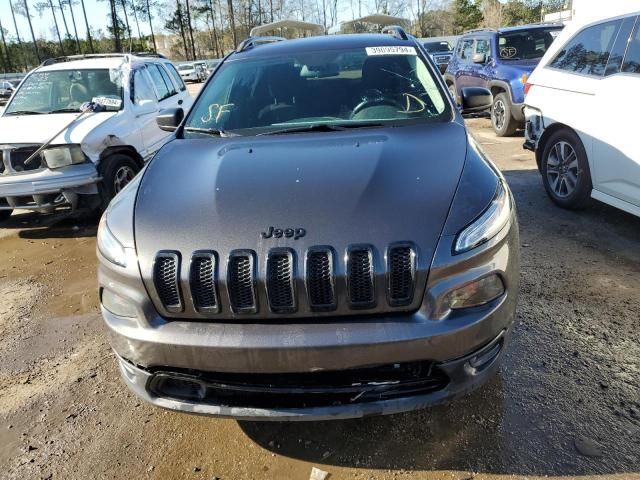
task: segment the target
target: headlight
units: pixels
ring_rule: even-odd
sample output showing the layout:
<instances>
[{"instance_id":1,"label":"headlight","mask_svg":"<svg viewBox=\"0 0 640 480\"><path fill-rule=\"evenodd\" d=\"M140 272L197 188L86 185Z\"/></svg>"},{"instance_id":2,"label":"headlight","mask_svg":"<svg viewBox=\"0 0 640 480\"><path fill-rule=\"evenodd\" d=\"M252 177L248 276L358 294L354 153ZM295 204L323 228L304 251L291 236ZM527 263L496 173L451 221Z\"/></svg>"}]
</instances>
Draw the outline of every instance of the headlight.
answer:
<instances>
[{"instance_id":1,"label":"headlight","mask_svg":"<svg viewBox=\"0 0 640 480\"><path fill-rule=\"evenodd\" d=\"M492 274L488 276L472 282L451 292L447 295L447 299L450 309L468 308L483 305L501 296L504 292L504 285L500 277L496 274Z\"/></svg>"},{"instance_id":2,"label":"headlight","mask_svg":"<svg viewBox=\"0 0 640 480\"><path fill-rule=\"evenodd\" d=\"M509 221L511 213L511 202L509 192L500 180L496 193L490 204L482 214L467 227L458 234L454 248L454 254L462 253L472 249L488 241L501 231Z\"/></svg>"},{"instance_id":3,"label":"headlight","mask_svg":"<svg viewBox=\"0 0 640 480\"><path fill-rule=\"evenodd\" d=\"M109 229L106 220L106 215L103 215L99 225L97 236L97 247L101 254L108 260L115 264L126 267L126 253L124 248L120 242L115 237Z\"/></svg>"},{"instance_id":4,"label":"headlight","mask_svg":"<svg viewBox=\"0 0 640 480\"><path fill-rule=\"evenodd\" d=\"M75 164L85 163L86 157L79 145L65 145L63 146L59 146L49 147L43 150L42 154L48 167L52 169L59 168Z\"/></svg>"}]
</instances>

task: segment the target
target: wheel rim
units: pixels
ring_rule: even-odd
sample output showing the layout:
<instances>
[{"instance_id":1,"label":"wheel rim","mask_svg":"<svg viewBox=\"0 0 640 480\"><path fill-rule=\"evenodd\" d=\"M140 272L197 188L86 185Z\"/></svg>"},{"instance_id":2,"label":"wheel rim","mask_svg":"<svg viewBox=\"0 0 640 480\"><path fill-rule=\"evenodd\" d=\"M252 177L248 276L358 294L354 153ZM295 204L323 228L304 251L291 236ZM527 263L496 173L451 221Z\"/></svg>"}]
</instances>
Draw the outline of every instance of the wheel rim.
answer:
<instances>
[{"instance_id":1,"label":"wheel rim","mask_svg":"<svg viewBox=\"0 0 640 480\"><path fill-rule=\"evenodd\" d=\"M548 185L555 195L561 198L569 197L577 188L579 179L578 164L578 160L576 152L572 145L565 141L559 141L553 145L548 154L546 160L546 174Z\"/></svg>"},{"instance_id":2,"label":"wheel rim","mask_svg":"<svg viewBox=\"0 0 640 480\"><path fill-rule=\"evenodd\" d=\"M449 87L449 91L451 95L454 100L456 99L456 95L455 86L450 84Z\"/></svg>"},{"instance_id":3,"label":"wheel rim","mask_svg":"<svg viewBox=\"0 0 640 480\"><path fill-rule=\"evenodd\" d=\"M114 177L114 191L116 194L120 192L135 176L135 171L129 166L124 165L118 168Z\"/></svg>"},{"instance_id":4,"label":"wheel rim","mask_svg":"<svg viewBox=\"0 0 640 480\"><path fill-rule=\"evenodd\" d=\"M505 123L505 113L506 111L504 103L502 100L498 100L494 103L493 112L494 124L497 130L502 130Z\"/></svg>"}]
</instances>

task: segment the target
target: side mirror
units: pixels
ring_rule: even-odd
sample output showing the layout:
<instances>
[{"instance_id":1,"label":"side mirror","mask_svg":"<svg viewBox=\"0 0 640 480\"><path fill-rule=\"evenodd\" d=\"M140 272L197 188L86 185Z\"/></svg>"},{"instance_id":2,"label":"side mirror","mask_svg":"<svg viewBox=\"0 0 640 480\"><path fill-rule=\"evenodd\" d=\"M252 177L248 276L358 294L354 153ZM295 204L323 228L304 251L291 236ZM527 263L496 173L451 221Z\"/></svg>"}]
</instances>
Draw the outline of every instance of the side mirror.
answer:
<instances>
[{"instance_id":1,"label":"side mirror","mask_svg":"<svg viewBox=\"0 0 640 480\"><path fill-rule=\"evenodd\" d=\"M134 106L134 111L137 117L149 114L158 112L159 108L157 102L153 100L148 99L146 100L142 100Z\"/></svg>"},{"instance_id":2,"label":"side mirror","mask_svg":"<svg viewBox=\"0 0 640 480\"><path fill-rule=\"evenodd\" d=\"M180 124L184 118L184 110L181 108L171 108L162 110L156 118L157 124L161 130L169 132L174 132Z\"/></svg>"},{"instance_id":3,"label":"side mirror","mask_svg":"<svg viewBox=\"0 0 640 480\"><path fill-rule=\"evenodd\" d=\"M476 53L472 55L472 62L476 64L483 64L486 62L486 58L487 58L485 53Z\"/></svg>"},{"instance_id":4,"label":"side mirror","mask_svg":"<svg viewBox=\"0 0 640 480\"><path fill-rule=\"evenodd\" d=\"M493 101L492 93L488 89L481 87L466 87L461 89L461 113L464 115L486 111L492 107Z\"/></svg>"}]
</instances>

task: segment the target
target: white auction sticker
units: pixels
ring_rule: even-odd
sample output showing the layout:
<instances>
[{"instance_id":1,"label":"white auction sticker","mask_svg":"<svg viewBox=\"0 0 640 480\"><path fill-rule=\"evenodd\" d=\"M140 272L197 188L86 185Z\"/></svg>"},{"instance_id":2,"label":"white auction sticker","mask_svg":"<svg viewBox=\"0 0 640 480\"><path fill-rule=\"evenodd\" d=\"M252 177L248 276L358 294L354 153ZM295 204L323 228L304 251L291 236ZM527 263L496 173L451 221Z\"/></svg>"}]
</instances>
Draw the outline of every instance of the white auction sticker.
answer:
<instances>
[{"instance_id":1,"label":"white auction sticker","mask_svg":"<svg viewBox=\"0 0 640 480\"><path fill-rule=\"evenodd\" d=\"M415 48L411 46L380 46L376 47L366 47L366 52L368 56L387 55L417 55Z\"/></svg>"},{"instance_id":2,"label":"white auction sticker","mask_svg":"<svg viewBox=\"0 0 640 480\"><path fill-rule=\"evenodd\" d=\"M122 104L122 100L120 99L111 98L105 97L94 97L93 99L92 97L92 102L98 104L108 107L120 108Z\"/></svg>"}]
</instances>

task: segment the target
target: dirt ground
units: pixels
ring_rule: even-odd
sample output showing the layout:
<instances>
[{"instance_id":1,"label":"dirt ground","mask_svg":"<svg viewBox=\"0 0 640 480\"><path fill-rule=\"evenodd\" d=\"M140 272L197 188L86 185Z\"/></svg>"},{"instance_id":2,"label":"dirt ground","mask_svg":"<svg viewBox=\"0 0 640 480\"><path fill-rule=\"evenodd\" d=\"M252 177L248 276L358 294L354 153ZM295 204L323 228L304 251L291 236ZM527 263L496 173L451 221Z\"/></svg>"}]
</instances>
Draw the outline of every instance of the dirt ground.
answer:
<instances>
[{"instance_id":1,"label":"dirt ground","mask_svg":"<svg viewBox=\"0 0 640 480\"><path fill-rule=\"evenodd\" d=\"M484 119L469 121L473 133L504 173L517 200L522 241L522 288L513 340L499 375L476 393L450 404L408 414L327 423L252 423L193 416L160 410L138 401L121 383L99 314L96 291L95 220L22 214L12 216L8 227L0 229L0 477L10 479L308 479L313 465L331 474L330 479L462 479L559 477L564 478L640 478L640 219L600 204L578 213L557 209L545 196L532 154L521 149L522 137L497 139Z\"/></svg>"}]
</instances>

